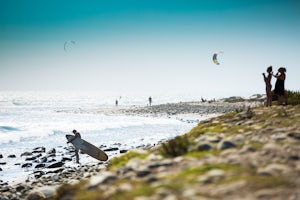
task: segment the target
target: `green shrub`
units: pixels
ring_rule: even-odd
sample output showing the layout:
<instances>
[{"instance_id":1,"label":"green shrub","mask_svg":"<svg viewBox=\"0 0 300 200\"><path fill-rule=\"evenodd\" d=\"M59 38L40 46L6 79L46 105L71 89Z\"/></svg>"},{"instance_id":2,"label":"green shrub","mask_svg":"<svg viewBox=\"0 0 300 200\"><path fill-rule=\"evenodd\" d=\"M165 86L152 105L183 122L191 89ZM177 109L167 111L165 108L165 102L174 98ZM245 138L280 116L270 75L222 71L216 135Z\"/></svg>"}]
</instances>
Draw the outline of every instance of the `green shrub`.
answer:
<instances>
[{"instance_id":1,"label":"green shrub","mask_svg":"<svg viewBox=\"0 0 300 200\"><path fill-rule=\"evenodd\" d=\"M298 91L293 91L287 90L285 91L286 93L287 103L290 105L299 105L300 103L300 92Z\"/></svg>"},{"instance_id":2,"label":"green shrub","mask_svg":"<svg viewBox=\"0 0 300 200\"><path fill-rule=\"evenodd\" d=\"M162 146L161 151L160 151L163 156L168 157L175 157L186 154L188 151L188 150L190 143L187 137L188 136L177 136L177 137L171 140L167 143L163 143Z\"/></svg>"}]
</instances>

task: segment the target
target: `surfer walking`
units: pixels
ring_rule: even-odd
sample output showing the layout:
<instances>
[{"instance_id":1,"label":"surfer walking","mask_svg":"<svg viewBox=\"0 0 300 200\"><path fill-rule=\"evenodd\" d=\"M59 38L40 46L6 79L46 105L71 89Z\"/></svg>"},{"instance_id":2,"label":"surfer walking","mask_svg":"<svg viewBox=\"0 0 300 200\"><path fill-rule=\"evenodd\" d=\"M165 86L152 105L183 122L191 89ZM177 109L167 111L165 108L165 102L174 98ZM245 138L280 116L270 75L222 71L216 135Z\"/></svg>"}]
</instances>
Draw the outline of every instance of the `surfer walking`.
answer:
<instances>
[{"instance_id":1,"label":"surfer walking","mask_svg":"<svg viewBox=\"0 0 300 200\"><path fill-rule=\"evenodd\" d=\"M72 140L71 140L66 143L69 143L73 141L77 138L81 138L81 137L80 133L75 130L72 131L75 136ZM75 147L75 151L76 163L80 164L79 163L79 149Z\"/></svg>"}]
</instances>

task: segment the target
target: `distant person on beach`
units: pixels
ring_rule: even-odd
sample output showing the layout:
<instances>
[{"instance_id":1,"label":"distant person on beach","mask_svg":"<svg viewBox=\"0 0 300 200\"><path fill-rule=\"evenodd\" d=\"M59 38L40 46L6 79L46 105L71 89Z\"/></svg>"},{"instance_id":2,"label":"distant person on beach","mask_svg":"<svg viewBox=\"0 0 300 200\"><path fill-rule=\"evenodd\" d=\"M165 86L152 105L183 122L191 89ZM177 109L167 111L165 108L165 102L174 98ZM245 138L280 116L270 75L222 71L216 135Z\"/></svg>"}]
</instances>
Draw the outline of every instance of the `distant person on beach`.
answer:
<instances>
[{"instance_id":1,"label":"distant person on beach","mask_svg":"<svg viewBox=\"0 0 300 200\"><path fill-rule=\"evenodd\" d=\"M118 100L116 100L115 103L116 106L118 106Z\"/></svg>"},{"instance_id":2,"label":"distant person on beach","mask_svg":"<svg viewBox=\"0 0 300 200\"><path fill-rule=\"evenodd\" d=\"M272 70L272 66L270 66L267 68L267 72L268 74L266 77L265 73L262 73L262 75L263 75L266 86L266 92L267 100L266 105L267 107L272 105L272 96L271 87L272 89L271 81L273 73Z\"/></svg>"},{"instance_id":3,"label":"distant person on beach","mask_svg":"<svg viewBox=\"0 0 300 200\"><path fill-rule=\"evenodd\" d=\"M81 137L80 133L75 130L72 131L75 136L72 140L67 142L68 143L69 143L76 139L77 138L81 138ZM80 164L79 163L79 149L75 148L76 163Z\"/></svg>"},{"instance_id":4,"label":"distant person on beach","mask_svg":"<svg viewBox=\"0 0 300 200\"><path fill-rule=\"evenodd\" d=\"M148 100L149 100L149 104L151 107L152 101L152 97L150 96Z\"/></svg>"},{"instance_id":5,"label":"distant person on beach","mask_svg":"<svg viewBox=\"0 0 300 200\"><path fill-rule=\"evenodd\" d=\"M285 95L285 87L284 83L285 83L286 76L285 71L286 73L286 68L282 67L281 66L278 70L278 71L274 77L277 78L275 85L275 87L274 92L276 96L277 94L278 100L278 104L280 105L284 105L286 104Z\"/></svg>"}]
</instances>

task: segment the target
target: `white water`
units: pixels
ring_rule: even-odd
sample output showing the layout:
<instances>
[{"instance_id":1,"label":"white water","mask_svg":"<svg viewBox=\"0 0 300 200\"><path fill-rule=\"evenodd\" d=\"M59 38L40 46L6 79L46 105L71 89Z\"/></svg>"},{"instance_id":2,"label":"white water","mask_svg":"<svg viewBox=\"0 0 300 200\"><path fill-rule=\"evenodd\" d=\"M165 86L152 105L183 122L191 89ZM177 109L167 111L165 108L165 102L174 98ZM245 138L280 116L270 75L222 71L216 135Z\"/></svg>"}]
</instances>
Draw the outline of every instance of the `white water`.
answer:
<instances>
[{"instance_id":1,"label":"white water","mask_svg":"<svg viewBox=\"0 0 300 200\"><path fill-rule=\"evenodd\" d=\"M134 105L147 105L148 96L122 96L94 94L58 93L22 92L0 92L0 152L3 156L0 162L6 162L6 165L0 165L0 180L11 182L19 179L25 179L29 173L15 163L25 163L24 158L19 157L23 152L30 151L36 147L46 147L46 151L58 147L60 148L67 147L65 135L70 134L73 129L79 130L83 138L97 146L103 145L107 147L112 147L116 146L120 149L131 149L142 145L155 144L163 140L169 139L186 132L196 125L193 123L186 123L175 119L134 116L116 115L92 112L87 113L80 111L88 109L90 110L104 108L117 109L114 104L117 98L119 101L119 107L126 107ZM154 104L166 103L182 101L196 100L190 97L185 98L178 96L161 96L160 99L152 97ZM96 160L83 154L80 162L85 164L89 163L98 162ZM12 154L16 155L16 158L6 158Z\"/></svg>"}]
</instances>

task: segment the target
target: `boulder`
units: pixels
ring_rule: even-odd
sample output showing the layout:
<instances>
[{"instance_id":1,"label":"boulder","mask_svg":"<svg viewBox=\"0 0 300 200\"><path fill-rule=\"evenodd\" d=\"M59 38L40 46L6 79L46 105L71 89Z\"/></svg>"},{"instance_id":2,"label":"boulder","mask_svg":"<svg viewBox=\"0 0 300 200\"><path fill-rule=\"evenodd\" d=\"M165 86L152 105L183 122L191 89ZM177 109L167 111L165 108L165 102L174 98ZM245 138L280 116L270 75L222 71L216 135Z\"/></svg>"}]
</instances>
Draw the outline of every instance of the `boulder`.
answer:
<instances>
[{"instance_id":1,"label":"boulder","mask_svg":"<svg viewBox=\"0 0 300 200\"><path fill-rule=\"evenodd\" d=\"M26 156L32 156L32 153L30 152L25 152L21 154L21 157Z\"/></svg>"},{"instance_id":2,"label":"boulder","mask_svg":"<svg viewBox=\"0 0 300 200\"><path fill-rule=\"evenodd\" d=\"M32 165L32 163L26 163L21 166L23 168L31 167Z\"/></svg>"},{"instance_id":3,"label":"boulder","mask_svg":"<svg viewBox=\"0 0 300 200\"><path fill-rule=\"evenodd\" d=\"M44 147L37 147L33 149L32 153L45 153L46 152L46 148Z\"/></svg>"},{"instance_id":4,"label":"boulder","mask_svg":"<svg viewBox=\"0 0 300 200\"><path fill-rule=\"evenodd\" d=\"M208 151L214 148L208 143L201 143L200 145L199 143L197 150L200 151Z\"/></svg>"},{"instance_id":5,"label":"boulder","mask_svg":"<svg viewBox=\"0 0 300 200\"><path fill-rule=\"evenodd\" d=\"M219 150L223 150L236 147L236 145L230 141L226 140L222 141L218 144L218 148Z\"/></svg>"}]
</instances>

